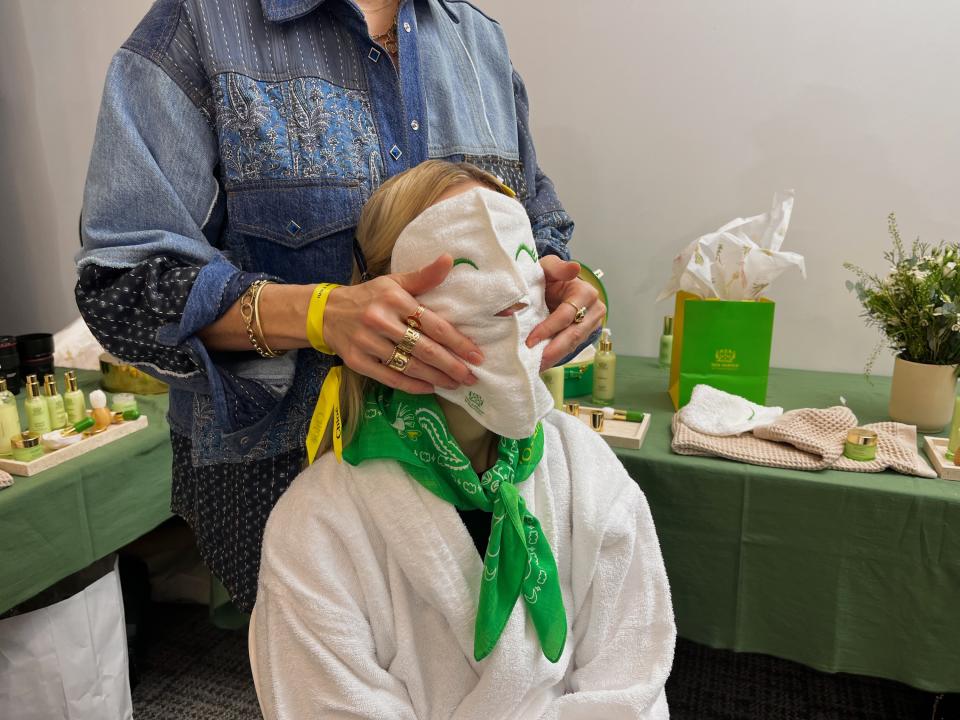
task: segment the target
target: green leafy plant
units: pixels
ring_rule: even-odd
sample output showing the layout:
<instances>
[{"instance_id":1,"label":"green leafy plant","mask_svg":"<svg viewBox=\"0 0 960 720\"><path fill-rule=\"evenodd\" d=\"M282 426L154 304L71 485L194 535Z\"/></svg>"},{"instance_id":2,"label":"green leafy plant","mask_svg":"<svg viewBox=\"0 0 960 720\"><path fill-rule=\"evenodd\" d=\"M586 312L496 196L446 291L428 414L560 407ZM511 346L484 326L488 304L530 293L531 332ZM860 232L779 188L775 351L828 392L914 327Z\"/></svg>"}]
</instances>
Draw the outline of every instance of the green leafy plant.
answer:
<instances>
[{"instance_id":1,"label":"green leafy plant","mask_svg":"<svg viewBox=\"0 0 960 720\"><path fill-rule=\"evenodd\" d=\"M855 274L857 279L846 283L847 289L855 292L864 308L863 316L868 324L879 328L887 345L902 359L918 363L945 365L960 365L960 262L960 246L956 243L942 243L932 246L916 238L908 250L901 239L895 214L888 215L888 227L894 248L883 254L890 268L885 276L872 274L851 263L845 263L844 267ZM866 371L868 376L885 341L881 340L868 361Z\"/></svg>"}]
</instances>

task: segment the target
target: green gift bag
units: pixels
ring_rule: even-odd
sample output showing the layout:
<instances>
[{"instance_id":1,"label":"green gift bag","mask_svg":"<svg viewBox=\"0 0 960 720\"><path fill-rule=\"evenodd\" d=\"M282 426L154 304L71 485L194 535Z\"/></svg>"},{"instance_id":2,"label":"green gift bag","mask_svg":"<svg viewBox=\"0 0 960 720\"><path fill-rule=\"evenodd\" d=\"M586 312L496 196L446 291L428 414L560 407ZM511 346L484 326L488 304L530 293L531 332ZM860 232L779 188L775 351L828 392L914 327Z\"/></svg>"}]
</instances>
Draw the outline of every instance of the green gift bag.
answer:
<instances>
[{"instance_id":1,"label":"green gift bag","mask_svg":"<svg viewBox=\"0 0 960 720\"><path fill-rule=\"evenodd\" d=\"M724 301L704 298L682 291L677 294L674 321L674 342L668 391L677 410L688 403L694 386L703 383L760 404L765 404L768 380L775 304L767 299L752 301Z\"/></svg>"}]
</instances>

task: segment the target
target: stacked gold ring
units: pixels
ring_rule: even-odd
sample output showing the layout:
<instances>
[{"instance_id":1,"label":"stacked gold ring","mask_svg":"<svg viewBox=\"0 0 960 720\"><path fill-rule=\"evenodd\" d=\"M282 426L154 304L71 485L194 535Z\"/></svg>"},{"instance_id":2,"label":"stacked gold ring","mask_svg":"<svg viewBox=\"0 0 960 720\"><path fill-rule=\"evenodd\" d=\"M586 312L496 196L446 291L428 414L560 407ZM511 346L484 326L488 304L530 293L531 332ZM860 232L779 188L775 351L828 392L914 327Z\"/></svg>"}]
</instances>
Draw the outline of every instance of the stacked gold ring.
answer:
<instances>
[{"instance_id":1,"label":"stacked gold ring","mask_svg":"<svg viewBox=\"0 0 960 720\"><path fill-rule=\"evenodd\" d=\"M421 339L421 333L412 327L407 327L404 337L400 341L395 347L392 356L387 362L387 366L399 372L403 373L409 364L410 358L418 341Z\"/></svg>"},{"instance_id":2,"label":"stacked gold ring","mask_svg":"<svg viewBox=\"0 0 960 720\"><path fill-rule=\"evenodd\" d=\"M397 344L396 348L405 354L412 355L415 347L421 337L421 333L413 327L407 327L405 334L401 341Z\"/></svg>"},{"instance_id":3,"label":"stacked gold ring","mask_svg":"<svg viewBox=\"0 0 960 720\"><path fill-rule=\"evenodd\" d=\"M573 302L564 300L562 302L569 305L575 309L575 315L573 321L574 324L579 324L583 322L585 317L588 310L587 306L578 306Z\"/></svg>"}]
</instances>

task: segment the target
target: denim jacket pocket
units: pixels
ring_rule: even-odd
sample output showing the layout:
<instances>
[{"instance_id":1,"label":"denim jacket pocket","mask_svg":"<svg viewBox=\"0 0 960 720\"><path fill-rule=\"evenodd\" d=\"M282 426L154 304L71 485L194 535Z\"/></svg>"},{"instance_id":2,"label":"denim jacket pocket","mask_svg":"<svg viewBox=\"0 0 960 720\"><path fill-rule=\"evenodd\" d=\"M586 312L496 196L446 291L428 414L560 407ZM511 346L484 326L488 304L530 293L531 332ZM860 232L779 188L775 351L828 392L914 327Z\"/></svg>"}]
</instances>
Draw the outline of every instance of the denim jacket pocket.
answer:
<instances>
[{"instance_id":1,"label":"denim jacket pocket","mask_svg":"<svg viewBox=\"0 0 960 720\"><path fill-rule=\"evenodd\" d=\"M232 229L237 232L266 239L290 249L299 249L323 237L355 226L363 203L361 180L351 178L321 178L307 183L300 182L289 185L275 182L234 190L228 196L228 215Z\"/></svg>"}]
</instances>

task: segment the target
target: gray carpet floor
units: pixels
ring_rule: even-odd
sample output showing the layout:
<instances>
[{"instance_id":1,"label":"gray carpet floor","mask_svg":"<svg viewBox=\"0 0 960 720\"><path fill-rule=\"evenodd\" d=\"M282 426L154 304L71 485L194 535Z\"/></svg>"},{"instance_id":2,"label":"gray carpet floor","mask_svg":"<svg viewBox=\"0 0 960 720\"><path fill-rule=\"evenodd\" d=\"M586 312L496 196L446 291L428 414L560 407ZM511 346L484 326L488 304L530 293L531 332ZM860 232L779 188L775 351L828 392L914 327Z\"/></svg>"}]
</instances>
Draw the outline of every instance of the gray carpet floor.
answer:
<instances>
[{"instance_id":1,"label":"gray carpet floor","mask_svg":"<svg viewBox=\"0 0 960 720\"><path fill-rule=\"evenodd\" d=\"M682 640L678 644L674 668L667 686L673 720L960 720L960 706L956 697L938 698L897 683L855 676L824 674L794 663L766 656L715 650ZM248 664L245 632L219 630L210 624L204 607L161 605L152 610L150 638L137 664L138 682L133 691L134 720L261 720Z\"/></svg>"}]
</instances>

